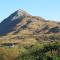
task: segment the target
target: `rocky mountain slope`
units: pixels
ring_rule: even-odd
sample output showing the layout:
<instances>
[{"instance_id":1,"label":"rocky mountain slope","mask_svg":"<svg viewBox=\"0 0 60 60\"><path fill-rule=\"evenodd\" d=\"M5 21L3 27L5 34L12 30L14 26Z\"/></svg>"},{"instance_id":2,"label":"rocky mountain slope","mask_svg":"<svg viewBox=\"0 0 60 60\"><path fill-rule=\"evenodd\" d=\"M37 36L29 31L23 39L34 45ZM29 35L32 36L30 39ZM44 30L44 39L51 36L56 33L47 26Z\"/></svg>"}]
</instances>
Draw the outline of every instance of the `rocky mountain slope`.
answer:
<instances>
[{"instance_id":1,"label":"rocky mountain slope","mask_svg":"<svg viewBox=\"0 0 60 60\"><path fill-rule=\"evenodd\" d=\"M33 16L28 13L25 11L20 9L20 10L15 11L15 12L5 19L0 23L0 35L13 34L19 34L17 33L25 35L23 34L35 34L33 35L38 34L45 34L56 33L54 34L59 33L60 33L60 24L57 22L49 21L44 19L44 18L37 16Z\"/></svg>"}]
</instances>

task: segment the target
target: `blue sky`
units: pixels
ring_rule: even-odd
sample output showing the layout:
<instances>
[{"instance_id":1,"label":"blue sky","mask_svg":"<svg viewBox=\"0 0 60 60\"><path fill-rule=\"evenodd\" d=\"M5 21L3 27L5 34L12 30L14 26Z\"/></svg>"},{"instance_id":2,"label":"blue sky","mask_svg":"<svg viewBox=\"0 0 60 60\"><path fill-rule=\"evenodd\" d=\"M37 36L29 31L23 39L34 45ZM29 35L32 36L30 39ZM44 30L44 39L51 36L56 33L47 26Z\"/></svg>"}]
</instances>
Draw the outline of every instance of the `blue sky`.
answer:
<instances>
[{"instance_id":1,"label":"blue sky","mask_svg":"<svg viewBox=\"0 0 60 60\"><path fill-rule=\"evenodd\" d=\"M53 20L58 21L60 21L60 0L0 0L0 22L7 17L12 13L17 10L19 9L23 9L30 13L30 14L43 17L43 18L51 20L49 19Z\"/></svg>"}]
</instances>

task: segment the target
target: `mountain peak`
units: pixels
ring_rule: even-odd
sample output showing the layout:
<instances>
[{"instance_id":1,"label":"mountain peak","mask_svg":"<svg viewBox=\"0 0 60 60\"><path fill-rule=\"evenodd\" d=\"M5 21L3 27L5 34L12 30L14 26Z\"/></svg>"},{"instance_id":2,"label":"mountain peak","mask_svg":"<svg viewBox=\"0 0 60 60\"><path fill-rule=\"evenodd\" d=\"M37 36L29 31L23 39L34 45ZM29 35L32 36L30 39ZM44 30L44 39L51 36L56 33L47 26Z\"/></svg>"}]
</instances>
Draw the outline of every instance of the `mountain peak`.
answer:
<instances>
[{"instance_id":1,"label":"mountain peak","mask_svg":"<svg viewBox=\"0 0 60 60\"><path fill-rule=\"evenodd\" d=\"M31 15L24 10L20 9L16 11L9 16L9 19L13 21L14 20L19 19L24 17L31 16Z\"/></svg>"},{"instance_id":2,"label":"mountain peak","mask_svg":"<svg viewBox=\"0 0 60 60\"><path fill-rule=\"evenodd\" d=\"M32 16L24 10L23 9L19 9L18 11L17 9L17 15L20 16Z\"/></svg>"}]
</instances>

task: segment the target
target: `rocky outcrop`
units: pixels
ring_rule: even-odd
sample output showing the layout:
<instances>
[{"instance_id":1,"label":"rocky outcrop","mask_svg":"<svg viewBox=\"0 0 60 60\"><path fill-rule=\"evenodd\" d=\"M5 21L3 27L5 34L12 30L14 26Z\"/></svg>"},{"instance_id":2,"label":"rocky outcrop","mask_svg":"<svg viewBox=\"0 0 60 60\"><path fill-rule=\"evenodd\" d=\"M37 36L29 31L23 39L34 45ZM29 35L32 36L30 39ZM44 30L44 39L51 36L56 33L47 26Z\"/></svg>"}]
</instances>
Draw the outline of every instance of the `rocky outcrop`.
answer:
<instances>
[{"instance_id":1,"label":"rocky outcrop","mask_svg":"<svg viewBox=\"0 0 60 60\"><path fill-rule=\"evenodd\" d=\"M60 30L58 26L55 27L51 28L50 28L48 32L56 33L60 32Z\"/></svg>"}]
</instances>

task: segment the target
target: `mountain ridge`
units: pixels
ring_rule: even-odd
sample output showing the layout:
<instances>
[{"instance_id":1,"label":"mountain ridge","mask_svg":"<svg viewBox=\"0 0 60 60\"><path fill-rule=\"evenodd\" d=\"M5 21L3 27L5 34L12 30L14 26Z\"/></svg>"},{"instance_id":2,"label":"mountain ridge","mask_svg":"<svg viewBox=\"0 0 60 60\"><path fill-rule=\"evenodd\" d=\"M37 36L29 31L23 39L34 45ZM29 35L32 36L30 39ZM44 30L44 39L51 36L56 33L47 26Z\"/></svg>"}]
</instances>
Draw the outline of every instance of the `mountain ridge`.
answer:
<instances>
[{"instance_id":1,"label":"mountain ridge","mask_svg":"<svg viewBox=\"0 0 60 60\"><path fill-rule=\"evenodd\" d=\"M0 25L0 34L4 35L9 33L13 32L13 34L21 31L21 32L25 30L27 32L28 30L28 33L32 33L33 35L34 31L36 34L38 30L38 33L50 33L50 32L54 33L58 33L59 32L60 34L60 26L59 28L60 24L56 23L58 22L48 21L41 17L37 16L33 16L26 12L26 11L20 9L18 10L13 13L8 17L1 22ZM46 28L46 29L45 30L45 28Z\"/></svg>"}]
</instances>

